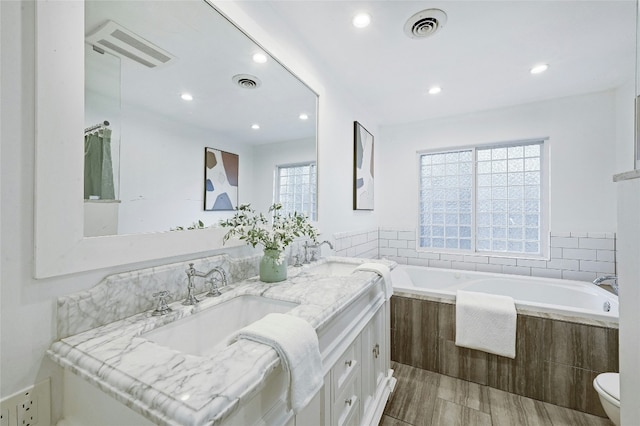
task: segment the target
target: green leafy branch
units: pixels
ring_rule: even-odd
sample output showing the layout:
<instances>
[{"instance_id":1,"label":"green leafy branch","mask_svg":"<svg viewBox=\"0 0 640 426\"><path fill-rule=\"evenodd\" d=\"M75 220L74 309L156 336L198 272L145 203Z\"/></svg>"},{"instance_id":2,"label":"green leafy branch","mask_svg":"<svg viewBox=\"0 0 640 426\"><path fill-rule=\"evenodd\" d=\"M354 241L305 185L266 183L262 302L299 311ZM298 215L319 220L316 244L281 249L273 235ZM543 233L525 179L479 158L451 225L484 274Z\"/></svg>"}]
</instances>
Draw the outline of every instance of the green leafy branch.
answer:
<instances>
[{"instance_id":1,"label":"green leafy branch","mask_svg":"<svg viewBox=\"0 0 640 426\"><path fill-rule=\"evenodd\" d=\"M305 236L316 242L319 234L316 228L310 224L307 216L296 212L283 215L281 204L277 203L269 207L270 220L262 213L257 213L248 203L236 207L236 212L233 217L220 222L220 226L230 228L223 238L225 244L231 237L236 237L255 248L259 243L266 249L282 251L297 238Z\"/></svg>"}]
</instances>

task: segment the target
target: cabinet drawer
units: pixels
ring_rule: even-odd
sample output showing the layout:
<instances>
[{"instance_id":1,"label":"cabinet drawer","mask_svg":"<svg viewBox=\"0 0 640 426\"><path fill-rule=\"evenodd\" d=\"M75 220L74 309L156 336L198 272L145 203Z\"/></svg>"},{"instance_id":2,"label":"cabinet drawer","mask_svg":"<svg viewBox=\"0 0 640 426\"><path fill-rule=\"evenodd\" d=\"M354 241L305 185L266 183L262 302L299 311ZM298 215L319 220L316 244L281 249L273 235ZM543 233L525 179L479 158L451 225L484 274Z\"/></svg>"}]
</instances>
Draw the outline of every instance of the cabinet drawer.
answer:
<instances>
[{"instance_id":1,"label":"cabinet drawer","mask_svg":"<svg viewBox=\"0 0 640 426\"><path fill-rule=\"evenodd\" d=\"M351 379L347 381L341 393L338 394L333 406L333 425L338 426L356 425L359 424L360 412L360 397L359 399L360 389L359 374L355 374Z\"/></svg>"},{"instance_id":2,"label":"cabinet drawer","mask_svg":"<svg viewBox=\"0 0 640 426\"><path fill-rule=\"evenodd\" d=\"M358 337L341 356L331 370L332 378L332 392L334 403L338 395L341 394L344 388L349 381L360 368L360 337Z\"/></svg>"}]
</instances>

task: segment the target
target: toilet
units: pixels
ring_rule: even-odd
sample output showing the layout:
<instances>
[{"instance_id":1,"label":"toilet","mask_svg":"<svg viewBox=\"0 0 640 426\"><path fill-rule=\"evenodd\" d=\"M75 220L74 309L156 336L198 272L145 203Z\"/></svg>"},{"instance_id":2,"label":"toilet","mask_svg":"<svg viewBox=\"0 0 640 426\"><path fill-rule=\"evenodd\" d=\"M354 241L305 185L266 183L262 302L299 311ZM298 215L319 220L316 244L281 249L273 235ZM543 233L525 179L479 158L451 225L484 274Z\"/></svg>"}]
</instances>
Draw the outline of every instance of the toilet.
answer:
<instances>
[{"instance_id":1,"label":"toilet","mask_svg":"<svg viewBox=\"0 0 640 426\"><path fill-rule=\"evenodd\" d=\"M605 411L609 418L616 426L620 426L620 384L619 373L601 373L594 380L593 385L599 396L600 401Z\"/></svg>"}]
</instances>

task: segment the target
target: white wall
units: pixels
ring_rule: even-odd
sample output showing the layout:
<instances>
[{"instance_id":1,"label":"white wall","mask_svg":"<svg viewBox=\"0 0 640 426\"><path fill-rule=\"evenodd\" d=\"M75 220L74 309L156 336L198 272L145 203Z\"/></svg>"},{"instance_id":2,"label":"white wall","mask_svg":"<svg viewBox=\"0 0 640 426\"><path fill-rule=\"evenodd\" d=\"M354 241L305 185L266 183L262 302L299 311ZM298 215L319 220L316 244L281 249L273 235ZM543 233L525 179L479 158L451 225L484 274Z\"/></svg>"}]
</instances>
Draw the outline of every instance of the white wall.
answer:
<instances>
[{"instance_id":1,"label":"white wall","mask_svg":"<svg viewBox=\"0 0 640 426\"><path fill-rule=\"evenodd\" d=\"M252 207L258 211L266 212L273 202L276 166L287 165L298 163L316 161L316 144L315 139L307 139L297 140L261 145L253 147L254 162L252 188L253 192L253 196L251 200Z\"/></svg>"},{"instance_id":2,"label":"white wall","mask_svg":"<svg viewBox=\"0 0 640 426\"><path fill-rule=\"evenodd\" d=\"M635 81L630 81L619 87L615 92L616 130L616 164L615 173L622 173L634 169L634 149L633 142L634 138L635 106Z\"/></svg>"},{"instance_id":3,"label":"white wall","mask_svg":"<svg viewBox=\"0 0 640 426\"><path fill-rule=\"evenodd\" d=\"M616 107L614 91L603 92L514 107L391 127L383 127L377 154L384 162L377 179L378 196L385 200L380 205L380 222L382 226L392 226L412 229L416 227L418 206L417 151L543 137L549 137L550 155L550 205L550 232L614 232L616 228L616 206L615 187L611 179L616 169Z\"/></svg>"},{"instance_id":4,"label":"white wall","mask_svg":"<svg viewBox=\"0 0 640 426\"><path fill-rule=\"evenodd\" d=\"M0 400L47 377L52 377L53 421L61 417L61 370L46 357L45 351L56 338L54 322L56 297L91 288L108 274L173 262L188 261L189 255L41 280L33 280L34 226L34 158L35 154L34 79L34 1L0 1L0 43L1 83L0 112L2 189L1 194L0 328L2 339L0 347ZM228 2L227 12L304 80L309 82L320 95L319 149L320 231L327 236L334 232L356 229L370 229L376 225L375 213L353 213L351 204L353 139L352 122L357 119L375 134L378 125L366 115L366 110L330 81L323 78L311 60L296 46L291 46L289 38L277 32L267 32L241 13L233 2ZM65 99L59 99L59 107L64 108Z\"/></svg>"},{"instance_id":5,"label":"white wall","mask_svg":"<svg viewBox=\"0 0 640 426\"><path fill-rule=\"evenodd\" d=\"M203 211L205 146L218 149L239 155L239 202L247 202L252 199L253 155L250 147L216 134L209 130L172 121L170 117L161 117L141 110L131 105L123 105L120 180L120 187L119 234L161 231L166 231L177 226L188 226L200 219L208 226L230 215L225 212Z\"/></svg>"}]
</instances>

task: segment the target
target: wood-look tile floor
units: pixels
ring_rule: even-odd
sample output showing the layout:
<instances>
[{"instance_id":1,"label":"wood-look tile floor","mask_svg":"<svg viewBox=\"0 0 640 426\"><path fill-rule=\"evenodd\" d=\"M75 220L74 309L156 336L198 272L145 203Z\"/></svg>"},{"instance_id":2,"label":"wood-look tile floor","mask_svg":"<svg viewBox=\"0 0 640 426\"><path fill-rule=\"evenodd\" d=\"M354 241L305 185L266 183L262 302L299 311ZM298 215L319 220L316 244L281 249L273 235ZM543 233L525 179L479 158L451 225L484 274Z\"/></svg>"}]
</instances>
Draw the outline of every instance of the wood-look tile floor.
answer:
<instances>
[{"instance_id":1,"label":"wood-look tile floor","mask_svg":"<svg viewBox=\"0 0 640 426\"><path fill-rule=\"evenodd\" d=\"M398 379L394 392L391 394L379 426L522 426L613 426L610 420L513 394L485 386L393 362L394 376Z\"/></svg>"}]
</instances>

